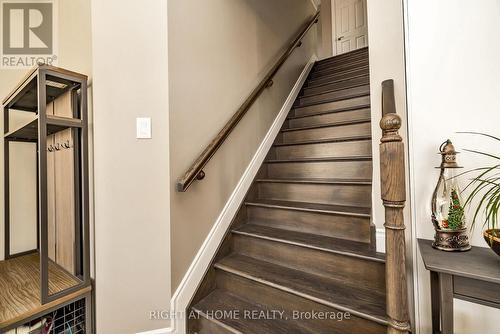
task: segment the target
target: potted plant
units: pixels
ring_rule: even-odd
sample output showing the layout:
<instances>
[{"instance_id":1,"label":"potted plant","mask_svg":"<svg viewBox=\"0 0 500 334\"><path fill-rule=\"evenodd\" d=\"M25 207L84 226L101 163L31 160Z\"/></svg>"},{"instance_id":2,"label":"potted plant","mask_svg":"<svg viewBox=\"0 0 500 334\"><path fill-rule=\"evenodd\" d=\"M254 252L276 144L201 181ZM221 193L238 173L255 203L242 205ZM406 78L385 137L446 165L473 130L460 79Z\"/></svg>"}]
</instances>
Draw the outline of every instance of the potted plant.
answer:
<instances>
[{"instance_id":1,"label":"potted plant","mask_svg":"<svg viewBox=\"0 0 500 334\"><path fill-rule=\"evenodd\" d=\"M463 190L470 189L470 193L464 205L469 206L474 208L474 213L471 225L471 230L473 229L478 219L483 219L481 213L484 213L485 220L483 222L483 227L486 227L483 233L484 238L493 251L500 256L500 233L499 222L500 200L500 156L488 152L484 152L476 150L465 150L478 155L485 156L492 159L491 165L476 168L464 173L470 173L472 172L478 175L474 176ZM496 141L500 144L500 138L488 134L473 132L461 132L464 133L484 136Z\"/></svg>"}]
</instances>

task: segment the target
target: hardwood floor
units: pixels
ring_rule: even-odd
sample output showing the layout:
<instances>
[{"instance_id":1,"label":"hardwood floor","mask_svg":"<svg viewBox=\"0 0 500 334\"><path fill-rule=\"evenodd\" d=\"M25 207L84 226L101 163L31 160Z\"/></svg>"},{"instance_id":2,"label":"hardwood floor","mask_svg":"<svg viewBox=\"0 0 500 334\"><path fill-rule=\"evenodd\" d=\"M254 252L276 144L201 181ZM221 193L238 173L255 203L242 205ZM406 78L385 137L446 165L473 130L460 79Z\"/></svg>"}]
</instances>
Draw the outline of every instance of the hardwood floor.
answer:
<instances>
[{"instance_id":1,"label":"hardwood floor","mask_svg":"<svg viewBox=\"0 0 500 334\"><path fill-rule=\"evenodd\" d=\"M364 48L350 53L317 62L313 68L242 205L231 228L191 304L192 317L187 320L189 333L385 333L387 326L385 300L385 256L375 251L374 227L371 223L372 163L370 99L368 49ZM321 313L325 317L313 317Z\"/></svg>"}]
</instances>

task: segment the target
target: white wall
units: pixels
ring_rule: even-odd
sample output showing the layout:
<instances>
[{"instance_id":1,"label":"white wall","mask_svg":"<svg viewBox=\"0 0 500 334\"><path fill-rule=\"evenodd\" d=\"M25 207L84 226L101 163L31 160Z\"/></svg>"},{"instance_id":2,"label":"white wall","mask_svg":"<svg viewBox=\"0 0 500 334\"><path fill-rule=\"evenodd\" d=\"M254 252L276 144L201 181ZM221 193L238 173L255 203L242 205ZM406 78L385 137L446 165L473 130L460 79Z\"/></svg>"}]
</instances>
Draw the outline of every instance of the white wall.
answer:
<instances>
[{"instance_id":1,"label":"white wall","mask_svg":"<svg viewBox=\"0 0 500 334\"><path fill-rule=\"evenodd\" d=\"M318 39L317 53L319 60L331 57L333 54L334 49L332 45L333 38L332 35L333 20L332 17L333 10L332 8L333 0L322 0L319 9L321 10L320 19L318 26Z\"/></svg>"},{"instance_id":2,"label":"white wall","mask_svg":"<svg viewBox=\"0 0 500 334\"><path fill-rule=\"evenodd\" d=\"M367 0L367 14L368 24L370 75L370 83L372 126L373 174L372 219L379 233L384 233L384 208L382 204L380 186L379 145L382 134L379 123L382 116L382 110L381 106L382 96L381 83L387 79L394 79L396 109L402 120L402 127L399 134L406 138L406 108L404 42L404 30L402 0ZM381 239L377 240L377 251L384 251L384 242L383 234Z\"/></svg>"},{"instance_id":3,"label":"white wall","mask_svg":"<svg viewBox=\"0 0 500 334\"><path fill-rule=\"evenodd\" d=\"M96 0L92 2L93 53L94 67L94 136L96 263L96 321L97 333L110 334L132 333L168 327L169 321L150 320L150 311L159 310L169 311L170 286L169 159L168 59L167 44L167 2L163 0L144 1ZM135 120L140 116L152 117L152 139L136 139Z\"/></svg>"},{"instance_id":4,"label":"white wall","mask_svg":"<svg viewBox=\"0 0 500 334\"><path fill-rule=\"evenodd\" d=\"M372 200L372 221L376 228L376 246L378 252L385 252L385 229L383 225L385 221L385 211L381 201L379 145L382 134L379 123L382 116L382 110L381 106L382 94L381 83L387 79L394 79L396 110L402 121L402 126L399 132L404 139L405 146L407 144L406 113L406 92L405 63L403 8L402 0L367 0L367 8L370 72L370 82L372 126L373 181ZM412 248L414 242L412 235L410 209L411 203L408 195L404 215L406 224L407 260L408 283L410 312L412 316L411 322L414 323L413 314L414 297L413 293L412 268L412 260L414 256ZM406 175L407 181L407 194L409 194L409 175ZM405 160L406 166L408 166L408 158L406 155Z\"/></svg>"},{"instance_id":5,"label":"white wall","mask_svg":"<svg viewBox=\"0 0 500 334\"><path fill-rule=\"evenodd\" d=\"M412 196L414 227L418 238L432 239L434 232L430 219L430 200L439 172L434 166L438 166L440 158L436 153L441 142L450 137L458 149L471 148L500 152L498 144L465 135L460 135L455 131L478 131L498 135L500 120L500 62L500 25L500 2L496 0L484 0L479 2L463 0L406 0L407 67L408 73L408 108ZM455 334L481 333L486 334L498 333L498 322L500 310L473 304L455 299ZM429 273L424 269L420 254L416 254L418 287L417 288L419 327L419 333L431 333L431 325ZM468 169L488 163L488 159L462 152L458 161ZM486 246L480 235L482 228L477 228L472 240L473 246Z\"/></svg>"}]
</instances>

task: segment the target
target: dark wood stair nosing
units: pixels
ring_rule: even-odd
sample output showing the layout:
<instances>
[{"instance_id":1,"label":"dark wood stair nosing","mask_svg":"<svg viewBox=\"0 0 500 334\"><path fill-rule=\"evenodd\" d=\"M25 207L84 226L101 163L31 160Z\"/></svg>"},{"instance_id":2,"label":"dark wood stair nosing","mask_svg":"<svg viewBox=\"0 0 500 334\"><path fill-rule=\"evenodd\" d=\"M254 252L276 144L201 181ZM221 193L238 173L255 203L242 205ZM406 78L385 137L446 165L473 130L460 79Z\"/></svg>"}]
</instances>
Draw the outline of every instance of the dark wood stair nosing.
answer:
<instances>
[{"instance_id":1,"label":"dark wood stair nosing","mask_svg":"<svg viewBox=\"0 0 500 334\"><path fill-rule=\"evenodd\" d=\"M299 127L286 128L279 130L282 132L286 132L299 131L316 129L328 127L346 126L365 123L369 123L371 122L371 118L361 118L363 119L358 119L345 121L341 121L329 123L319 124L312 125Z\"/></svg>"},{"instance_id":2,"label":"dark wood stair nosing","mask_svg":"<svg viewBox=\"0 0 500 334\"><path fill-rule=\"evenodd\" d=\"M355 93L348 95L343 96L339 98L330 98L332 99L325 98L325 99L321 101L313 102L301 105L300 102L297 104L294 103L294 109L299 109L304 107L308 107L325 104L335 102L352 99L365 96L370 96L370 92L366 93L362 92L364 93Z\"/></svg>"},{"instance_id":3,"label":"dark wood stair nosing","mask_svg":"<svg viewBox=\"0 0 500 334\"><path fill-rule=\"evenodd\" d=\"M361 97L370 97L370 93L362 93L360 94L356 94L352 96L348 96L340 98L334 100L322 101L321 103L317 103L309 105L304 105L298 106L294 105L292 109L295 110L306 108L317 105L333 103L331 102L338 102L353 99Z\"/></svg>"},{"instance_id":4,"label":"dark wood stair nosing","mask_svg":"<svg viewBox=\"0 0 500 334\"><path fill-rule=\"evenodd\" d=\"M351 69L356 68L365 67L370 65L368 59L361 58L361 59L354 60L350 62L346 62L341 64L337 64L320 68L313 68L310 73L310 79L318 78L318 76L314 76L314 77L311 75L318 75L322 76L328 73L332 73L345 71L347 69Z\"/></svg>"},{"instance_id":5,"label":"dark wood stair nosing","mask_svg":"<svg viewBox=\"0 0 500 334\"><path fill-rule=\"evenodd\" d=\"M368 77L368 79L370 78L369 73L362 73L364 74L359 74L352 77L344 78L316 85L317 86L304 86L301 90L303 91L307 89L315 89L319 88L323 86L341 83L347 81L361 78L362 77Z\"/></svg>"},{"instance_id":6,"label":"dark wood stair nosing","mask_svg":"<svg viewBox=\"0 0 500 334\"><path fill-rule=\"evenodd\" d=\"M353 64L365 61L369 63L369 57L366 55L359 54L361 55L353 56L353 57L338 61L334 62L326 63L323 64L315 63L313 69L315 71L319 71L327 69L336 68L348 65L349 64Z\"/></svg>"},{"instance_id":7,"label":"dark wood stair nosing","mask_svg":"<svg viewBox=\"0 0 500 334\"><path fill-rule=\"evenodd\" d=\"M195 312L206 320L212 322L221 327L222 327L235 334L242 334L239 330L235 329L232 327L219 320L215 317L210 317L203 311L197 308L195 304L191 307L194 312Z\"/></svg>"},{"instance_id":8,"label":"dark wood stair nosing","mask_svg":"<svg viewBox=\"0 0 500 334\"><path fill-rule=\"evenodd\" d=\"M248 237L261 239L296 246L325 252L344 256L357 258L362 260L381 263L386 263L385 259L378 257L346 251L347 250L331 249L327 248L309 244L307 243L290 240L263 235L258 233L254 233L243 231L236 229L232 229L230 233L236 234L243 235Z\"/></svg>"},{"instance_id":9,"label":"dark wood stair nosing","mask_svg":"<svg viewBox=\"0 0 500 334\"><path fill-rule=\"evenodd\" d=\"M310 74L306 81L306 84L310 83L326 78L342 76L351 73L363 70L367 70L367 71L369 75L369 68L370 68L369 64L368 64L360 66L354 68L342 69L338 71L330 73L322 73L322 75L313 77L311 76L313 73Z\"/></svg>"},{"instance_id":10,"label":"dark wood stair nosing","mask_svg":"<svg viewBox=\"0 0 500 334\"><path fill-rule=\"evenodd\" d=\"M344 53L336 55L326 58L318 60L316 63L321 64L331 62L336 60L348 58L354 55L362 54L366 52L368 56L369 49L368 46L366 46L361 48Z\"/></svg>"},{"instance_id":11,"label":"dark wood stair nosing","mask_svg":"<svg viewBox=\"0 0 500 334\"><path fill-rule=\"evenodd\" d=\"M334 92L338 92L343 90L347 90L360 87L361 86L368 86L371 84L369 83L361 82L363 83L358 83L347 86L346 87L334 88L319 92L310 94L299 95L296 99L300 100L304 98L308 98L317 96Z\"/></svg>"},{"instance_id":12,"label":"dark wood stair nosing","mask_svg":"<svg viewBox=\"0 0 500 334\"><path fill-rule=\"evenodd\" d=\"M289 205L277 204L264 203L256 201L247 201L243 203L247 206L261 207L276 209L295 211L317 213L335 215L354 217L363 218L370 218L371 214L358 213L346 211L334 210L319 209L309 208L302 207Z\"/></svg>"},{"instance_id":13,"label":"dark wood stair nosing","mask_svg":"<svg viewBox=\"0 0 500 334\"><path fill-rule=\"evenodd\" d=\"M268 159L263 162L265 163L297 163L320 162L343 161L371 161L373 156L360 155L358 156L349 156L339 157L305 158L282 159Z\"/></svg>"},{"instance_id":14,"label":"dark wood stair nosing","mask_svg":"<svg viewBox=\"0 0 500 334\"><path fill-rule=\"evenodd\" d=\"M325 115L335 113L354 111L364 109L371 108L371 104L362 104L360 105L352 106L348 107L331 110L314 113L310 114L293 116L288 116L286 120L291 120L303 118L308 117L312 117Z\"/></svg>"},{"instance_id":15,"label":"dark wood stair nosing","mask_svg":"<svg viewBox=\"0 0 500 334\"><path fill-rule=\"evenodd\" d=\"M352 314L361 318L379 323L379 324L386 325L388 324L387 320L354 309L346 306L335 303L298 291L295 289L278 284L272 282L261 278L258 278L250 274L244 272L219 263L215 263L214 267L218 269L237 276L245 278L258 283L263 284L281 291L293 294L299 297L304 298L317 303Z\"/></svg>"},{"instance_id":16,"label":"dark wood stair nosing","mask_svg":"<svg viewBox=\"0 0 500 334\"><path fill-rule=\"evenodd\" d=\"M309 184L321 184L344 185L357 185L361 186L366 185L372 185L372 181L359 179L361 180L349 179L350 180L335 179L324 179L302 178L258 178L254 181L257 183L286 183Z\"/></svg>"},{"instance_id":17,"label":"dark wood stair nosing","mask_svg":"<svg viewBox=\"0 0 500 334\"><path fill-rule=\"evenodd\" d=\"M371 141L373 136L369 135L361 135L359 136L353 136L340 138L324 139L311 140L301 141L289 143L273 143L273 147L281 147L291 146L310 145L318 144L333 143L350 142L363 141Z\"/></svg>"},{"instance_id":18,"label":"dark wood stair nosing","mask_svg":"<svg viewBox=\"0 0 500 334\"><path fill-rule=\"evenodd\" d=\"M304 89L317 88L323 86L324 84L328 84L337 83L341 81L346 81L358 78L361 75L365 76L365 75L369 76L369 68L356 68L358 69L353 69L339 73L334 74L330 75L325 75L320 77L314 78L309 78L304 85Z\"/></svg>"}]
</instances>

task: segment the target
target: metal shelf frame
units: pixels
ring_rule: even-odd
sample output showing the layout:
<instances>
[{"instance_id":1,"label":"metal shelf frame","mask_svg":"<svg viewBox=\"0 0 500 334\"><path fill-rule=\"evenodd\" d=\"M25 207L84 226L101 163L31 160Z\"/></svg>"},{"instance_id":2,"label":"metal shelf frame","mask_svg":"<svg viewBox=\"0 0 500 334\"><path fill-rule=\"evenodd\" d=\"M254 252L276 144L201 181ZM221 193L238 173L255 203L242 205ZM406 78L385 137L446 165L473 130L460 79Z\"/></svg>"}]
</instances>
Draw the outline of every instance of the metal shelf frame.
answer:
<instances>
[{"instance_id":1,"label":"metal shelf frame","mask_svg":"<svg viewBox=\"0 0 500 334\"><path fill-rule=\"evenodd\" d=\"M6 259L27 254L33 252L40 252L40 298L42 305L51 302L87 287L91 285L90 274L89 198L88 143L87 86L87 76L56 67L45 65L41 65L31 71L7 97L3 102L4 108L4 137L5 217L5 255ZM75 175L74 179L75 211L75 259L76 275L81 282L71 288L49 295L48 219L47 154L47 136L67 128L74 129L74 157ZM37 248L23 253L11 254L10 241L9 142L31 142L36 144L37 154ZM46 115L47 104L54 100L60 95L71 90L72 100L73 118L69 118ZM35 119L18 129L9 132L9 110L31 112L36 113Z\"/></svg>"}]
</instances>

